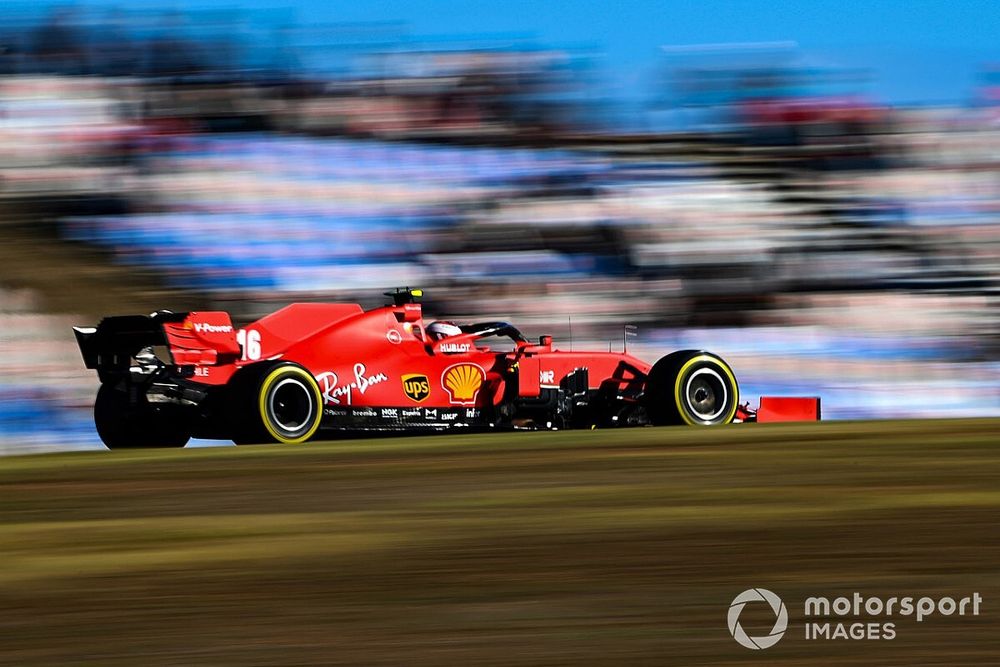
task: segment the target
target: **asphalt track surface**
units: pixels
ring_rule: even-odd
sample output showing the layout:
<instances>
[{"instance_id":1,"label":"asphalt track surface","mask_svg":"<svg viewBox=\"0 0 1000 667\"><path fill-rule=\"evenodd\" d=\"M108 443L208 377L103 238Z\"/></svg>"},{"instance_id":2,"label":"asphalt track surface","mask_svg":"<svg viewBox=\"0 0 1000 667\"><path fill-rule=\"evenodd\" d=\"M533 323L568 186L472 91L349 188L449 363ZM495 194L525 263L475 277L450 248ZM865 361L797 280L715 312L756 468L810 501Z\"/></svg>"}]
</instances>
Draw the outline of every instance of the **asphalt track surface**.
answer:
<instances>
[{"instance_id":1,"label":"asphalt track surface","mask_svg":"<svg viewBox=\"0 0 1000 667\"><path fill-rule=\"evenodd\" d=\"M711 664L988 665L1000 660L1000 419L838 423L453 436L315 443L302 446L57 454L4 458L0 471L0 664L179 665L704 665ZM860 619L896 622L893 640L805 640L802 603L809 595L964 597L978 591L983 600L979 615ZM727 632L727 609L738 592L760 586L779 594L788 607L789 627L781 642L761 652L740 647ZM766 634L775 620L765 605L749 605L739 620L750 635Z\"/></svg>"}]
</instances>

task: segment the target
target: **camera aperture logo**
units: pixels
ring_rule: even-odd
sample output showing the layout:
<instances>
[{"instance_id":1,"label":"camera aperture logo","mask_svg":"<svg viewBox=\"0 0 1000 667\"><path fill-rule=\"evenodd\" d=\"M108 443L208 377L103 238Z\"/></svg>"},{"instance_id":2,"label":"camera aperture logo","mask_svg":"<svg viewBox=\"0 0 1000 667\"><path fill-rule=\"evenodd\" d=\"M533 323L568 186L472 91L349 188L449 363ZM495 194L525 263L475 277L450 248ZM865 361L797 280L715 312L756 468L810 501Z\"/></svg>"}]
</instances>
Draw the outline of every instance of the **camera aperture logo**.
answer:
<instances>
[{"instance_id":1,"label":"camera aperture logo","mask_svg":"<svg viewBox=\"0 0 1000 667\"><path fill-rule=\"evenodd\" d=\"M731 635L739 644L747 648L756 650L769 648L778 642L785 633L788 623L788 613L783 601L774 593L764 588L754 588L742 592L734 598L729 608L728 617L728 626ZM739 618L745 606L752 602L766 602L775 614L776 620L769 634L762 636L752 637L747 634L739 623Z\"/></svg>"}]
</instances>

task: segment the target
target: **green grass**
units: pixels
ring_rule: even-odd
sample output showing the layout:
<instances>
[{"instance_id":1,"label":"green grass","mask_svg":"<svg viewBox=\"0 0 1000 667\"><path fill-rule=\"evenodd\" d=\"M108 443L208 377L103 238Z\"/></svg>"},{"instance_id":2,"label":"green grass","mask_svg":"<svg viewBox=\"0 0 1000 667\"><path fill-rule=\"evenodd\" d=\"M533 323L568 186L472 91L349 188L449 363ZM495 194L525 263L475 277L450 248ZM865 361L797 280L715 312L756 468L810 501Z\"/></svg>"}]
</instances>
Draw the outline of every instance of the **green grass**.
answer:
<instances>
[{"instance_id":1,"label":"green grass","mask_svg":"<svg viewBox=\"0 0 1000 667\"><path fill-rule=\"evenodd\" d=\"M470 435L314 443L302 446L59 454L2 459L0 469L0 664L213 665L363 664L367 665L692 664L962 664L991 662L1000 651L1000 420L929 421ZM897 640L877 642L809 642L802 639L801 603L808 595L849 595L855 591L871 595L984 596L982 616L897 620ZM753 653L736 645L726 632L726 608L737 593L752 586L770 587L788 603L793 627L776 648Z\"/></svg>"}]
</instances>

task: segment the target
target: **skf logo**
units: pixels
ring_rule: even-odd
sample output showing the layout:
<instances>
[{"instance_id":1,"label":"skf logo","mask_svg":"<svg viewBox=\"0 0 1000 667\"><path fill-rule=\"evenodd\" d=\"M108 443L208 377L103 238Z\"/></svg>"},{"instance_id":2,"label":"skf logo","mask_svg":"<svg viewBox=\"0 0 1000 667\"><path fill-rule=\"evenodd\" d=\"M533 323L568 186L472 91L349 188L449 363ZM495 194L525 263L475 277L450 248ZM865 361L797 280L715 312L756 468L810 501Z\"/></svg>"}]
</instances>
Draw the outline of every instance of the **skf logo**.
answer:
<instances>
[{"instance_id":1,"label":"skf logo","mask_svg":"<svg viewBox=\"0 0 1000 667\"><path fill-rule=\"evenodd\" d=\"M428 398L430 392L429 383L427 376L419 374L402 375L402 382L404 394L410 399L418 403L423 401Z\"/></svg>"},{"instance_id":2,"label":"skf logo","mask_svg":"<svg viewBox=\"0 0 1000 667\"><path fill-rule=\"evenodd\" d=\"M467 363L453 365L443 372L441 383L448 392L451 404L464 405L474 405L476 397L485 379L485 371L478 365Z\"/></svg>"}]
</instances>

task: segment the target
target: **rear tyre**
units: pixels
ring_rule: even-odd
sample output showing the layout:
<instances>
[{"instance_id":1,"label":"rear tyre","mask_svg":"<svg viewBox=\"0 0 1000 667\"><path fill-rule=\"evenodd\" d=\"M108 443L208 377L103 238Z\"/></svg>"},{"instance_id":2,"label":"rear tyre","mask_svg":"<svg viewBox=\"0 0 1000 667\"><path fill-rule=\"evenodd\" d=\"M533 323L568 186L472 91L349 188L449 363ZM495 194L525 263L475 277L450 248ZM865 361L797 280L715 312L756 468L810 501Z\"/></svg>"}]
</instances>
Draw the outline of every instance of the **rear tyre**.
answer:
<instances>
[{"instance_id":1,"label":"rear tyre","mask_svg":"<svg viewBox=\"0 0 1000 667\"><path fill-rule=\"evenodd\" d=\"M274 362L248 367L240 371L233 379L230 386L229 412L233 441L239 445L273 443L300 444L310 439L318 429L322 418L322 395L317 382L310 372L297 364L286 362Z\"/></svg>"},{"instance_id":2,"label":"rear tyre","mask_svg":"<svg viewBox=\"0 0 1000 667\"><path fill-rule=\"evenodd\" d=\"M94 410L95 426L102 441L110 449L157 448L175 448L184 447L190 439L190 435L183 420L164 407L141 402L131 406L127 391L119 389L112 383L101 384L96 398Z\"/></svg>"},{"instance_id":3,"label":"rear tyre","mask_svg":"<svg viewBox=\"0 0 1000 667\"><path fill-rule=\"evenodd\" d=\"M738 407L739 393L738 384L732 369L719 357L704 351L684 350L669 355L658 361L651 370L647 382L646 401L650 420L657 425L685 424L699 426L707 426L731 423Z\"/></svg>"}]
</instances>

